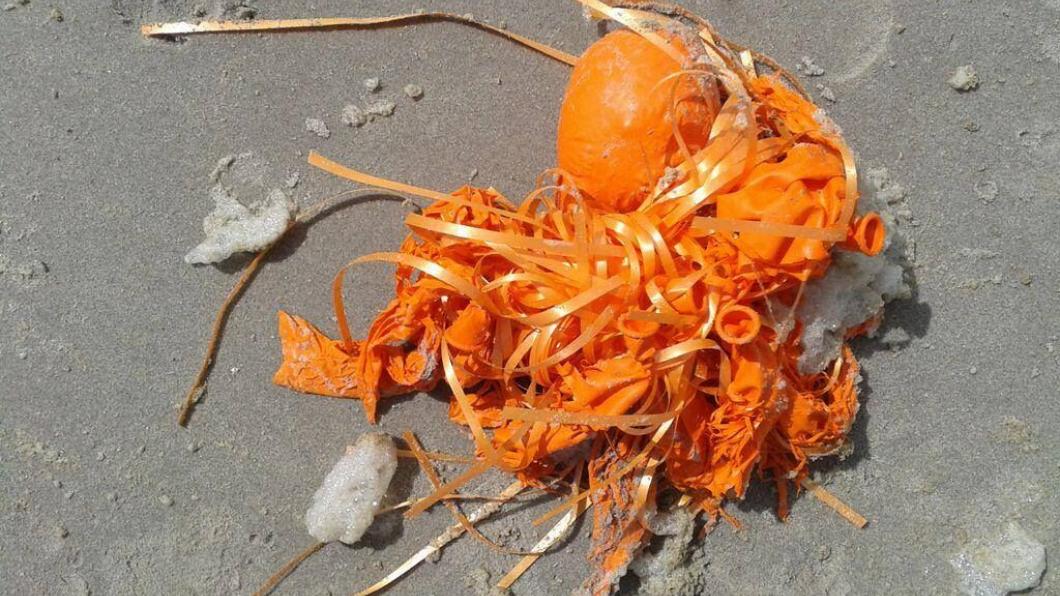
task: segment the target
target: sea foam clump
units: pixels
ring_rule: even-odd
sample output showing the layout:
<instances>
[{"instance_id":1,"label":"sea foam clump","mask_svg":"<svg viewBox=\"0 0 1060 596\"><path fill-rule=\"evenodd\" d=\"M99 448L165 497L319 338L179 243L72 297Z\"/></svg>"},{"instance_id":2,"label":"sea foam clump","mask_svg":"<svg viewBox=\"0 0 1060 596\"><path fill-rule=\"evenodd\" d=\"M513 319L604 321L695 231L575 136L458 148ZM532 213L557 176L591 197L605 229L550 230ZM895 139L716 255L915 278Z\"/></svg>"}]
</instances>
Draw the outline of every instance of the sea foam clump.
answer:
<instances>
[{"instance_id":1,"label":"sea foam clump","mask_svg":"<svg viewBox=\"0 0 1060 596\"><path fill-rule=\"evenodd\" d=\"M1003 533L989 540L973 542L963 549L951 562L961 575L960 591L970 596L1003 596L1010 593L1023 591L1039 585L1046 566L1046 553L1043 545L1025 532L1017 523L1010 523Z\"/></svg>"},{"instance_id":2,"label":"sea foam clump","mask_svg":"<svg viewBox=\"0 0 1060 596\"><path fill-rule=\"evenodd\" d=\"M305 519L308 533L321 542L341 541L346 544L356 543L372 523L397 467L397 452L393 441L388 435L380 433L367 433L360 438L355 445L347 447L346 451L325 478L322 485L315 493Z\"/></svg>"},{"instance_id":3,"label":"sea foam clump","mask_svg":"<svg viewBox=\"0 0 1060 596\"><path fill-rule=\"evenodd\" d=\"M296 212L296 206L282 190L274 189L260 202L245 207L224 187L217 185L211 189L211 196L215 202L215 209L203 220L203 228L206 238L184 257L185 262L192 264L218 263L238 252L257 252L268 247L284 233Z\"/></svg>"}]
</instances>

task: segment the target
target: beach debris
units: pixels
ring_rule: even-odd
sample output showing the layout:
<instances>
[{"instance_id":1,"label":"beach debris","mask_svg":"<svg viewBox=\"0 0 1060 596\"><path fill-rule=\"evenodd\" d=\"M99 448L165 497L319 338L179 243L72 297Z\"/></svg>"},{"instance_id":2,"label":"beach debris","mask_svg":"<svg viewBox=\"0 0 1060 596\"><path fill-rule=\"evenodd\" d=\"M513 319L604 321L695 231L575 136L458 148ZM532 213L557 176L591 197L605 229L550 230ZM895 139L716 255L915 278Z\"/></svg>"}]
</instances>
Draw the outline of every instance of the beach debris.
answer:
<instances>
[{"instance_id":1,"label":"beach debris","mask_svg":"<svg viewBox=\"0 0 1060 596\"><path fill-rule=\"evenodd\" d=\"M820 66L811 58L808 56L803 56L799 64L796 65L796 69L808 76L815 77L825 75L825 70Z\"/></svg>"},{"instance_id":2,"label":"beach debris","mask_svg":"<svg viewBox=\"0 0 1060 596\"><path fill-rule=\"evenodd\" d=\"M375 77L371 77L364 80L363 84L366 89L370 92L377 92L381 87L381 82L379 78Z\"/></svg>"},{"instance_id":3,"label":"beach debris","mask_svg":"<svg viewBox=\"0 0 1060 596\"><path fill-rule=\"evenodd\" d=\"M967 92L976 89L980 83L980 79L972 65L965 65L957 68L948 80L948 84L954 89L960 92Z\"/></svg>"},{"instance_id":4,"label":"beach debris","mask_svg":"<svg viewBox=\"0 0 1060 596\"><path fill-rule=\"evenodd\" d=\"M834 92L831 87L821 84L815 85L822 98L832 103L837 103L837 98Z\"/></svg>"},{"instance_id":5,"label":"beach debris","mask_svg":"<svg viewBox=\"0 0 1060 596\"><path fill-rule=\"evenodd\" d=\"M880 322L874 319L888 301L910 298L911 290L904 277L904 254L896 254L889 258L875 258L855 253L839 252L824 277L811 281L805 287L804 294L797 311L797 319L804 323L801 341L803 352L799 359L799 369L805 373L819 370L837 358L846 338L856 328L870 322L863 332L873 333Z\"/></svg>"},{"instance_id":6,"label":"beach debris","mask_svg":"<svg viewBox=\"0 0 1060 596\"><path fill-rule=\"evenodd\" d=\"M395 111L396 105L393 101L385 99L379 99L377 100L369 101L366 105L364 111L370 119L376 117L390 117Z\"/></svg>"},{"instance_id":7,"label":"beach debris","mask_svg":"<svg viewBox=\"0 0 1060 596\"><path fill-rule=\"evenodd\" d=\"M331 134L325 122L321 119L309 117L305 121L305 127L306 131L310 132L322 138L329 138Z\"/></svg>"},{"instance_id":8,"label":"beach debris","mask_svg":"<svg viewBox=\"0 0 1060 596\"><path fill-rule=\"evenodd\" d=\"M712 410L720 428L670 444L652 476L678 487L699 488L694 509L716 515L722 498L742 495L757 462L785 484L790 477L805 487L806 459L841 451L857 408L858 367L844 340L874 328L885 299L903 295L903 269L874 256L885 249L886 221L872 211L853 217L855 193L844 175L843 152L813 138L841 144L835 128L817 108L773 77L752 78L748 89L736 78L721 79L729 98L716 106L691 82L668 93L650 94L653 87L681 68L670 40L653 41L633 31L619 30L596 42L577 64L560 113L558 155L564 178L547 210L522 212L492 189L464 187L449 196L361 174L311 153L310 164L354 181L430 198L436 203L405 219L415 232L398 252L364 256L350 265L376 260L398 263L398 296L370 328L368 341L352 340L338 289L334 295L341 339L329 339L306 321L282 312L279 319L284 361L274 381L300 391L361 399L370 422L376 419L377 400L389 395L429 389L444 381L454 394L450 416L470 430L484 465L412 506L406 515L415 516L490 466L516 471L532 461L539 475L557 467L557 453L602 442L613 446L589 462L593 478L632 479L624 472L651 460L660 438L638 448L640 435L664 436L671 424L698 424ZM584 490L574 502L588 499L594 508L594 573L585 588L597 592L619 580L648 533L636 516L644 501L630 509L611 490ZM760 156L787 155L783 160L759 162L746 182L739 182L746 152L733 149L772 125L743 110L740 98L752 95L794 126L811 127L801 144L759 146ZM731 155L711 181L697 182L690 163L679 166L673 184L655 192L676 150L666 135L671 104L684 106L675 124L690 155ZM843 327L825 353L802 357L814 333L792 334L792 320L810 327L824 318L805 308L836 309ZM729 271L747 270L746 294L733 278L729 290L691 290L704 279L690 263L715 262ZM810 205L833 200L835 206L814 217L784 215L794 192ZM751 445L764 445L769 427L788 439L772 447L790 454L772 459ZM835 378L826 397L798 390L823 373ZM705 133L718 121L727 128L724 154ZM790 183L809 173L828 181L823 192ZM702 208L703 185L716 190L732 180L738 184ZM699 369L699 388L683 387L672 374ZM751 408L729 402L733 382L745 388ZM662 352L644 361L629 349L646 341ZM710 463L693 464L684 459L706 445L712 443ZM536 258L556 262L549 271L572 271L563 281L538 269ZM604 327L632 341L608 347ZM478 363L492 361L504 374L488 376ZM526 398L514 379L541 386ZM617 55L637 66L616 70L610 62ZM412 325L404 312L432 313ZM677 245L697 259L680 260L672 252ZM625 105L620 123L605 107ZM662 236L662 229L682 229L687 236ZM774 288L741 302L752 288ZM755 427L736 421L754 411ZM655 306L642 311L641 290ZM561 329L567 339L557 345L551 334ZM521 290L500 295L494 289L507 286ZM764 384L763 377L775 375L784 381ZM533 230L549 230L543 244ZM850 257L845 268L828 264ZM476 283L458 273L475 271ZM827 293L841 292L832 302L824 302ZM829 241L847 249L831 252ZM754 267L742 255L757 255Z\"/></svg>"},{"instance_id":9,"label":"beach debris","mask_svg":"<svg viewBox=\"0 0 1060 596\"><path fill-rule=\"evenodd\" d=\"M297 211L297 207L282 190L274 189L260 202L245 206L223 185L215 185L209 192L215 203L215 209L203 219L204 240L184 256L185 262L191 264L208 264L222 262L237 252L257 252L273 244L286 230Z\"/></svg>"},{"instance_id":10,"label":"beach debris","mask_svg":"<svg viewBox=\"0 0 1060 596\"><path fill-rule=\"evenodd\" d=\"M912 268L912 249L901 223L912 217L905 203L906 191L902 185L893 181L887 168L868 169L867 177L875 192L860 199L866 208L876 210L886 231L884 245L878 256L871 257L857 252L837 251L825 276L810 281L805 285L803 298L799 303L796 318L803 322L799 368L804 372L819 370L836 358L843 344L852 332L873 335L881 322L877 316L888 302L911 298L912 290L905 273Z\"/></svg>"},{"instance_id":11,"label":"beach debris","mask_svg":"<svg viewBox=\"0 0 1060 596\"><path fill-rule=\"evenodd\" d=\"M650 540L661 494L679 494L682 517L726 520L725 503L743 498L752 479L763 478L776 485L778 517L787 517L789 490L807 491L860 529L868 520L809 478L812 458L850 453L849 433L858 410L859 365L847 341L877 328L887 299L908 295L897 223L905 218L904 190L881 179L874 200L859 203L855 158L835 123L809 99L803 85L774 61L724 40L707 21L676 7L666 14L615 9L600 0L578 0L593 12L626 27L606 34L578 58L464 17L426 13L501 33L575 68L560 108L556 165L524 201L511 201L493 188L462 187L448 194L362 173L311 151L309 164L362 185L433 201L404 219L410 233L395 251L358 256L338 272L331 287L338 337L329 337L301 317L279 312L282 361L273 382L306 393L360 399L368 421L376 423L382 398L449 386L451 420L468 429L476 452L464 471L443 483L416 442L405 438L435 490L410 502L405 517L412 520L438 503L450 507L460 531L507 553L473 528L477 516L464 516L452 502L466 485L493 469L513 473L519 487L567 486L572 493L534 523L560 518L556 535L581 514L592 509L591 570L582 588L594 594L609 594ZM394 298L369 327L365 340L354 340L347 319L341 284L349 267L374 261L396 265ZM320 28L398 22L415 17L402 15L387 19L300 19L257 24L207 23L144 26L147 34ZM378 508L378 497L348 526L314 510L339 482L341 462L326 481L305 520L318 540L358 539ZM361 594L381 590L440 549L433 542ZM510 585L541 553L535 547L498 584ZM394 102L379 100L365 106L368 118L393 114ZM824 74L808 57L801 65L812 77ZM205 366L216 344L216 324Z\"/></svg>"},{"instance_id":12,"label":"beach debris","mask_svg":"<svg viewBox=\"0 0 1060 596\"><path fill-rule=\"evenodd\" d=\"M870 168L867 172L867 177L874 190L877 197L885 202L889 205L893 205L902 201L906 198L907 192L903 185L894 181L891 176L890 171L886 168Z\"/></svg>"},{"instance_id":13,"label":"beach debris","mask_svg":"<svg viewBox=\"0 0 1060 596\"><path fill-rule=\"evenodd\" d=\"M344 124L351 127L360 127L368 122L368 116L363 109L356 105L352 104L347 104L342 111L341 119Z\"/></svg>"},{"instance_id":14,"label":"beach debris","mask_svg":"<svg viewBox=\"0 0 1060 596\"><path fill-rule=\"evenodd\" d=\"M355 544L372 523L397 467L397 455L393 439L382 433L366 433L353 445L349 447L325 478L321 486L313 496L312 503L305 516L305 522L309 534L321 542L341 541L346 544Z\"/></svg>"},{"instance_id":15,"label":"beach debris","mask_svg":"<svg viewBox=\"0 0 1060 596\"><path fill-rule=\"evenodd\" d=\"M351 127L361 127L378 117L386 118L392 116L396 109L396 103L387 99L373 99L368 101L363 108L355 104L347 104L343 109L341 118L343 123Z\"/></svg>"},{"instance_id":16,"label":"beach debris","mask_svg":"<svg viewBox=\"0 0 1060 596\"><path fill-rule=\"evenodd\" d=\"M988 539L973 541L966 546L951 560L951 564L960 574L960 591L970 596L1004 596L1011 593L1024 591L1039 585L1047 564L1045 547L1030 535L1016 522L1010 522L1005 530Z\"/></svg>"},{"instance_id":17,"label":"beach debris","mask_svg":"<svg viewBox=\"0 0 1060 596\"><path fill-rule=\"evenodd\" d=\"M404 94L411 99L416 100L421 99L424 93L423 89L420 85L414 84L407 84L403 89Z\"/></svg>"}]
</instances>

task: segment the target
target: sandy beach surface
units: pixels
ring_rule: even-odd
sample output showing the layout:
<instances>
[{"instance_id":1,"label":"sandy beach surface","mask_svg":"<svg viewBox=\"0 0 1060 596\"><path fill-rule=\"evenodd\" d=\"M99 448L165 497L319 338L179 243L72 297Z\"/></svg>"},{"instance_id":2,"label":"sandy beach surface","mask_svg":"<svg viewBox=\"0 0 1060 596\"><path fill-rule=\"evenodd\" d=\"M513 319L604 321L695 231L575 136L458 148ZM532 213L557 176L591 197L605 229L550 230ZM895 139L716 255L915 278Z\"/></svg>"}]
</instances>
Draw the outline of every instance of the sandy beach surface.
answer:
<instances>
[{"instance_id":1,"label":"sandy beach surface","mask_svg":"<svg viewBox=\"0 0 1060 596\"><path fill-rule=\"evenodd\" d=\"M275 312L286 308L334 332L329 293L332 274L355 255L396 248L404 234L400 201L351 203L283 242L232 314L205 398L185 431L175 424L176 407L199 364L211 319L245 258L218 268L188 266L182 257L200 241L217 160L236 156L226 175L247 195L281 187L304 206L352 186L305 164L311 149L363 171L444 191L470 181L521 197L554 159L555 120L569 69L492 35L447 22L367 31L202 36L171 42L140 37L140 23L198 18L195 14L251 16L234 2L167 0L10 0L0 13L0 588L4 594L248 594L288 558L311 543L302 520L311 495L345 446L369 428L359 402L302 396L270 384L279 359ZM715 0L686 3L727 35L808 74L802 78L843 130L863 170L885 168L888 192L902 194L914 216L916 295L890 306L879 337L856 344L865 377L852 457L817 464L818 479L871 520L858 531L808 495L796 500L788 523L777 522L768 486L729 507L743 531L721 524L673 578L672 593L759 594L957 594L963 578L955 557L1016 523L1054 558L1060 554L1060 158L1060 4L1052 0L983 2ZM577 54L599 35L573 1L255 1L253 18L384 15L422 9L467 13ZM452 523L448 512L438 508L413 520L386 514L356 547L330 546L306 562L279 590L288 594L345 594L373 583ZM392 594L482 593L517 561L463 538L391 589ZM379 427L393 434L412 428L428 448L466 454L469 439L447 419L445 393L388 400ZM541 560L513 587L516 594L568 594L586 577L587 525L559 551ZM389 269L372 265L354 271L345 288L352 324L361 331L391 294ZM542 531L528 522L551 505L540 499L519 504L483 530L526 549ZM342 123L344 105L394 101L395 112L355 128ZM402 461L393 490L395 498L426 494L430 486L411 462ZM973 65L980 85L962 93L947 82L962 65ZM1043 576L1039 593L1060 593L1055 566ZM423 87L418 101L403 93L409 83ZM497 475L482 490L498 490L509 481Z\"/></svg>"}]
</instances>

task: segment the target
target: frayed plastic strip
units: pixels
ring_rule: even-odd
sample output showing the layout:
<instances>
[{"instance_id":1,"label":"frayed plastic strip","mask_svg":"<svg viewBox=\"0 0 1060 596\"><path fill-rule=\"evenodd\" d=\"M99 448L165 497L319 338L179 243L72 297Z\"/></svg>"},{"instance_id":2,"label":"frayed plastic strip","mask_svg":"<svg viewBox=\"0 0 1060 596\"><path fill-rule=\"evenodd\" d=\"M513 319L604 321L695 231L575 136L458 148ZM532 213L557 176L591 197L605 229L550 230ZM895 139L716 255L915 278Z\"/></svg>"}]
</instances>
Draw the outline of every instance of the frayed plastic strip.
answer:
<instances>
[{"instance_id":1,"label":"frayed plastic strip","mask_svg":"<svg viewBox=\"0 0 1060 596\"><path fill-rule=\"evenodd\" d=\"M495 586L501 590L507 590L513 584L549 549L569 535L576 521L590 506L587 502L581 501L575 508L567 512L533 547L533 554L527 555L516 564ZM579 469L575 476L572 490L576 491L581 481L581 469Z\"/></svg>"},{"instance_id":2,"label":"frayed plastic strip","mask_svg":"<svg viewBox=\"0 0 1060 596\"><path fill-rule=\"evenodd\" d=\"M507 555L524 555L537 554L536 551L523 551L515 549L511 549L499 544L482 534L460 510L458 505L451 499L447 499L442 502L450 511L460 526L470 535L496 552ZM410 449L416 454L416 458L422 470L436 489L441 487L441 480L433 466L429 461L418 440L411 431L407 431L402 435Z\"/></svg>"},{"instance_id":3,"label":"frayed plastic strip","mask_svg":"<svg viewBox=\"0 0 1060 596\"><path fill-rule=\"evenodd\" d=\"M431 556L440 551L447 545L461 536L465 531L463 525L456 523L421 549L382 579L369 587L356 593L356 596L366 596L379 592L403 576ZM501 492L497 501L487 503L468 516L469 523L476 524L499 512L505 503L519 494L524 488L520 481L516 481Z\"/></svg>"},{"instance_id":4,"label":"frayed plastic strip","mask_svg":"<svg viewBox=\"0 0 1060 596\"><path fill-rule=\"evenodd\" d=\"M433 21L446 21L458 23L485 30L503 37L565 64L575 65L577 57L524 36L476 20L470 17L441 12L423 12L381 17L350 18L346 17L312 18L247 21L224 21L178 22L145 24L141 26L141 34L148 37L168 37L198 34L278 31L298 31L351 28L376 28L384 26Z\"/></svg>"},{"instance_id":5,"label":"frayed plastic strip","mask_svg":"<svg viewBox=\"0 0 1060 596\"><path fill-rule=\"evenodd\" d=\"M624 428L651 426L657 426L674 418L674 413L630 415L606 415L558 410L505 407L500 414L502 418L510 420L518 420L528 422L544 422L550 424L588 426L598 430L615 427Z\"/></svg>"},{"instance_id":6,"label":"frayed plastic strip","mask_svg":"<svg viewBox=\"0 0 1060 596\"><path fill-rule=\"evenodd\" d=\"M806 226L758 221L742 220L704 216L700 216L693 219L692 230L697 236L706 236L717 232L740 233L754 233L781 237L800 238L832 242L840 242L846 238L847 232L845 227L818 228Z\"/></svg>"}]
</instances>

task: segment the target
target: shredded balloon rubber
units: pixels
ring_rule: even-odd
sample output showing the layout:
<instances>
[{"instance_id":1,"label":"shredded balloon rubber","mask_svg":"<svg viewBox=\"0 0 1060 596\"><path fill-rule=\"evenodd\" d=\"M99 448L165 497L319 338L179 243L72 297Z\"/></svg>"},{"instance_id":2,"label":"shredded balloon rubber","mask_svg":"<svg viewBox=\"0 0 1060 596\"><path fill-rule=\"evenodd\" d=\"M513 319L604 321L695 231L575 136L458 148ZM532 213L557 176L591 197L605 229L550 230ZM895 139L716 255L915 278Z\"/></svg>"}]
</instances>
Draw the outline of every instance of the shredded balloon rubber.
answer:
<instances>
[{"instance_id":1,"label":"shredded balloon rubber","mask_svg":"<svg viewBox=\"0 0 1060 596\"><path fill-rule=\"evenodd\" d=\"M853 157L838 128L774 62L725 40L704 20L661 3L630 3L621 9L595 0L578 0L595 14L621 24L576 59L521 37L515 40L574 67L558 120L557 167L542 174L534 191L517 205L492 188L463 187L447 194L369 176L312 153L309 163L359 184L429 199L432 204L404 219L410 233L395 251L359 256L338 272L331 287L339 337L330 337L301 317L279 313L283 360L273 382L300 392L361 400L369 422L376 422L379 400L447 385L452 394L448 417L468 429L475 449L466 471L447 483L439 481L417 443L412 448L437 489L409 506L409 518L443 502L489 468L507 471L524 487L568 486L571 494L534 524L562 515L566 526L591 507L593 573L584 586L593 593L608 593L651 535L650 518L662 493L678 493L679 504L716 521L726 500L742 498L754 476L777 484L779 517L787 516L789 485L808 489L860 527L866 521L807 478L809 460L844 450L858 407L859 366L848 346L823 370L806 373L799 368L803 322L795 317L805 284L826 274L834 250L879 254L885 243L885 225L875 212L856 216L857 175ZM394 264L394 297L359 340L349 330L342 289L351 266L374 262ZM557 537L539 543L501 583L507 588ZM848 333L865 334L881 321L880 312ZM409 568L408 564L368 591L383 587ZM456 509L458 529L475 531Z\"/></svg>"}]
</instances>

